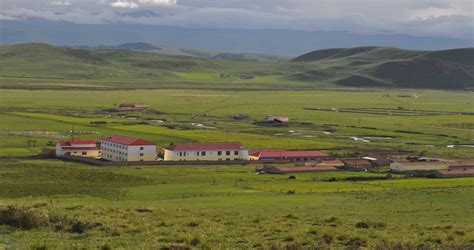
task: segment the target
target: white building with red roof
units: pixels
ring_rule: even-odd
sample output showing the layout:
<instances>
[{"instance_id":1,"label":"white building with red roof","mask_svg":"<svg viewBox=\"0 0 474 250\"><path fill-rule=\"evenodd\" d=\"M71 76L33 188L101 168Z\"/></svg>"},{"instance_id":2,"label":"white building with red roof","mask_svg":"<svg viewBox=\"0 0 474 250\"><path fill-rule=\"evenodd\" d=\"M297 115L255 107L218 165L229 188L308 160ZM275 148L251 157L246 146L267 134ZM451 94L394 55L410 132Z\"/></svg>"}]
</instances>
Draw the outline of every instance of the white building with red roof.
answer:
<instances>
[{"instance_id":1,"label":"white building with red roof","mask_svg":"<svg viewBox=\"0 0 474 250\"><path fill-rule=\"evenodd\" d=\"M170 147L164 148L164 161L218 161L241 160L248 160L248 150L241 145L243 144L236 142L206 142L202 143L181 143L171 144Z\"/></svg>"},{"instance_id":2,"label":"white building with red roof","mask_svg":"<svg viewBox=\"0 0 474 250\"><path fill-rule=\"evenodd\" d=\"M70 141L61 141L56 144L56 157L71 156L76 156L92 158L100 158L100 150L97 145L97 141L93 140L74 140Z\"/></svg>"},{"instance_id":3,"label":"white building with red roof","mask_svg":"<svg viewBox=\"0 0 474 250\"><path fill-rule=\"evenodd\" d=\"M101 158L105 160L114 161L156 161L156 146L154 143L138 138L121 135L113 135L103 138L100 143L102 153Z\"/></svg>"}]
</instances>

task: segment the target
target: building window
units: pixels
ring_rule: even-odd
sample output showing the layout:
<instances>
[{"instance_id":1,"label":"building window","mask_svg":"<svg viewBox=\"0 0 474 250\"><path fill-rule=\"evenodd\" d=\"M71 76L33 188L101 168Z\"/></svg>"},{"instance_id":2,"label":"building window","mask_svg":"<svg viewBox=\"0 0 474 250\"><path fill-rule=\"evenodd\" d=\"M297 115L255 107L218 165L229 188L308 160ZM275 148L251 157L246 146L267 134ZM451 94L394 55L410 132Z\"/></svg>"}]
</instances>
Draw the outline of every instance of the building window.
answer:
<instances>
[{"instance_id":1,"label":"building window","mask_svg":"<svg viewBox=\"0 0 474 250\"><path fill-rule=\"evenodd\" d=\"M144 150L144 147L140 147L140 150Z\"/></svg>"},{"instance_id":2,"label":"building window","mask_svg":"<svg viewBox=\"0 0 474 250\"><path fill-rule=\"evenodd\" d=\"M200 154L199 150L198 152L197 150L197 156L201 155Z\"/></svg>"},{"instance_id":3,"label":"building window","mask_svg":"<svg viewBox=\"0 0 474 250\"><path fill-rule=\"evenodd\" d=\"M239 151L234 151L234 155L238 155L239 153Z\"/></svg>"},{"instance_id":4,"label":"building window","mask_svg":"<svg viewBox=\"0 0 474 250\"><path fill-rule=\"evenodd\" d=\"M179 152L179 156L182 156L182 152Z\"/></svg>"},{"instance_id":5,"label":"building window","mask_svg":"<svg viewBox=\"0 0 474 250\"><path fill-rule=\"evenodd\" d=\"M226 151L226 155L230 155L232 153L230 151Z\"/></svg>"},{"instance_id":6,"label":"building window","mask_svg":"<svg viewBox=\"0 0 474 250\"><path fill-rule=\"evenodd\" d=\"M206 156L206 152L204 151L202 151L201 154L202 156Z\"/></svg>"},{"instance_id":7,"label":"building window","mask_svg":"<svg viewBox=\"0 0 474 250\"><path fill-rule=\"evenodd\" d=\"M145 154L141 153L140 152L140 156L143 156Z\"/></svg>"},{"instance_id":8,"label":"building window","mask_svg":"<svg viewBox=\"0 0 474 250\"><path fill-rule=\"evenodd\" d=\"M217 152L219 157L220 156L222 155L222 151L219 151Z\"/></svg>"},{"instance_id":9,"label":"building window","mask_svg":"<svg viewBox=\"0 0 474 250\"><path fill-rule=\"evenodd\" d=\"M82 152L82 155L87 155L87 152Z\"/></svg>"}]
</instances>

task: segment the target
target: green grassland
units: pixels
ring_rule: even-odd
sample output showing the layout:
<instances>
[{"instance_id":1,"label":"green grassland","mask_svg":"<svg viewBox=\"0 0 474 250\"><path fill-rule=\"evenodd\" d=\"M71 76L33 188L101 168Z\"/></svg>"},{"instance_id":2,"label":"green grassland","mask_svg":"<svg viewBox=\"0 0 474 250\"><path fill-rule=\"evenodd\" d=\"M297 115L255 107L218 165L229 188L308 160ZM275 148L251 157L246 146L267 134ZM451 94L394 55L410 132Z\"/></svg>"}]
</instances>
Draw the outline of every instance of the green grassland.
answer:
<instances>
[{"instance_id":1,"label":"green grassland","mask_svg":"<svg viewBox=\"0 0 474 250\"><path fill-rule=\"evenodd\" d=\"M196 167L95 168L50 160L46 161L18 160L0 165L0 207L11 205L27 210L44 223L29 230L7 226L0 226L0 246L12 248L26 248L45 247L49 249L74 248L98 248L103 247L126 249L176 247L209 248L283 248L287 247L300 248L394 248L472 248L474 239L473 214L472 180L468 178L446 180L397 177L391 180L377 181L344 181L349 176L385 176L385 174L347 173L316 173L296 174L296 180L290 180L284 175L255 175L253 167L231 166ZM327 178L335 178L339 181L326 182ZM296 194L286 194L292 190Z\"/></svg>"},{"instance_id":2,"label":"green grassland","mask_svg":"<svg viewBox=\"0 0 474 250\"><path fill-rule=\"evenodd\" d=\"M75 138L98 139L111 134L125 134L147 139L162 147L174 142L207 141L239 141L249 148L318 149L336 156L362 156L367 152L379 151L412 156L421 155L451 159L473 159L474 139L474 93L466 91L342 87L319 77L319 70L333 75L334 80L345 74L353 74L350 60L376 60L381 54L389 60L395 54L387 49L352 55L334 53L318 62L277 61L271 62L253 62L181 57L105 49L79 50L61 48L45 45L0 46L0 198L0 248L80 249L221 248L322 248L429 249L433 248L472 249L474 240L473 178L444 179L407 178L397 175L385 180L386 173L345 172L296 174L296 180L289 180L287 175L255 175L255 167L243 166L108 167L100 168L54 160L31 159L44 147L53 148L57 141L71 138L73 127ZM286 126L274 126L257 123L269 114L289 115L291 123ZM150 105L150 109L134 112L112 112L120 103L144 102ZM347 181L348 177L381 177L371 181ZM31 227L13 222L24 218ZM232 119L237 114L246 115L247 119ZM444 54L435 56L450 61Z\"/></svg>"},{"instance_id":3,"label":"green grassland","mask_svg":"<svg viewBox=\"0 0 474 250\"><path fill-rule=\"evenodd\" d=\"M312 90L324 88L391 87L441 89L472 89L474 85L473 63L474 49L470 48L444 51L412 51L382 47L367 47L348 49L323 50L312 52L292 60L285 59L265 62L233 60L214 58L201 58L186 56L165 55L147 52L107 49L76 49L57 47L45 44L0 45L0 88L45 89L77 88L86 89L126 89L149 88L214 89L274 90L280 89L293 90L297 89Z\"/></svg>"},{"instance_id":4,"label":"green grassland","mask_svg":"<svg viewBox=\"0 0 474 250\"><path fill-rule=\"evenodd\" d=\"M469 92L395 90L387 91L256 91L166 90L71 91L47 90L26 91L22 90L3 90L0 94L0 116L2 123L0 130L0 147L4 155L13 148L25 148L28 140L37 140L37 147L44 147L48 142L60 140L51 137L45 132L54 132L68 138L74 124L77 138L98 138L112 134L127 134L142 137L153 141L159 146L165 146L173 142L194 141L240 141L249 148L326 149L330 152L339 153L335 148L351 148L352 152L374 149L408 150L416 154L426 150L428 155L449 158L470 159L474 148L464 147L447 148L451 144L473 144L473 133L474 115L458 113L474 112L473 94ZM144 102L150 104L150 110L141 112L119 113L103 111L127 102ZM269 114L283 114L290 116L291 122L287 127L274 127L254 124ZM412 115L398 115L393 111L374 113L365 113L372 108L394 110L401 108ZM249 119L235 120L230 117L236 114L246 114ZM437 111L433 116L409 110ZM93 125L92 121L107 121L106 125ZM350 137L365 138L371 142L356 141ZM399 97L417 93L419 98ZM323 108L331 111L309 110L304 108ZM351 108L352 112L337 112L344 108Z\"/></svg>"}]
</instances>

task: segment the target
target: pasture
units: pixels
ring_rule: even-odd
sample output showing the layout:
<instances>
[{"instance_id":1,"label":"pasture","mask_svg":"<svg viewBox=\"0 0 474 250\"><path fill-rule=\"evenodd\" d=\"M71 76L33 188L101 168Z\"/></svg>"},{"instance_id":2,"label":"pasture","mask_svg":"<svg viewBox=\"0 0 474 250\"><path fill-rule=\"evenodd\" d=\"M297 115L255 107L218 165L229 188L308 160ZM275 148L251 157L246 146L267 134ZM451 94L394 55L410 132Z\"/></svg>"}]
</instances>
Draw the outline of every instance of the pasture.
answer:
<instances>
[{"instance_id":1,"label":"pasture","mask_svg":"<svg viewBox=\"0 0 474 250\"><path fill-rule=\"evenodd\" d=\"M472 180L468 178L442 180L438 179L406 178L398 176L391 180L375 181L344 181L349 176L384 175L346 172L334 173L315 173L295 174L296 179L291 180L285 175L255 175L254 168L238 166L188 167L151 167L97 168L51 160L44 161L17 160L0 165L0 207L5 210L8 205L25 210L42 223L28 230L5 225L1 226L0 246L19 248L44 247L48 249L71 248L171 248L175 247L218 248L320 247L345 248L373 247L384 248L467 248L472 247L474 237L473 190ZM337 181L325 181L334 177Z\"/></svg>"},{"instance_id":2,"label":"pasture","mask_svg":"<svg viewBox=\"0 0 474 250\"><path fill-rule=\"evenodd\" d=\"M150 90L81 91L41 90L32 91L20 90L3 90L0 94L0 118L2 122L0 129L0 151L2 155L14 155L15 147L20 154L25 151L28 140L37 140L36 147L40 148L63 137L68 138L74 124L77 138L97 138L116 133L130 134L148 139L163 147L173 142L190 141L239 141L249 148L321 149L336 153L338 148L350 148L346 152L356 153L368 149L402 150L415 154L462 159L472 157L473 149L474 104L472 92L412 90L320 91L239 91L183 90ZM254 123L271 114L289 115L291 123L287 126L264 126ZM109 112L105 110L116 108L120 103L143 102L150 105L150 110L142 112ZM248 119L236 120L231 117L237 114L245 114ZM90 124L95 121L106 121L103 125ZM415 93L419 98L404 97Z\"/></svg>"},{"instance_id":3,"label":"pasture","mask_svg":"<svg viewBox=\"0 0 474 250\"><path fill-rule=\"evenodd\" d=\"M471 159L474 153L473 141L474 109L472 92L416 90L355 90L272 91L177 89L151 89L93 91L83 90L21 90L5 89L0 92L0 216L0 248L40 248L53 249L76 248L128 249L145 248L181 249L192 248L377 248L381 249L412 248L472 248L474 240L473 178L445 179L407 178L397 175L388 180L348 181L348 177L385 177L387 173L364 173L348 172L295 174L296 179L289 180L287 175L256 175L253 167L236 166L162 167L135 167L99 168L54 160L34 160L24 156L36 155L43 147L52 147L56 141L70 138L74 127L75 138L96 139L113 134L126 134L150 140L160 146L166 146L173 142L196 141L239 141L249 148L318 149L337 155L354 155L372 150L386 150L407 155L422 155L455 159ZM291 123L286 126L269 126L255 123L270 114L288 115ZM151 105L149 110L137 112L112 112L120 103L143 102ZM182 76L203 78L216 77L205 74ZM242 113L249 118L240 120L231 117ZM28 141L35 141L36 146L28 145ZM404 97L416 94L418 98ZM99 120L105 124L93 124Z\"/></svg>"}]
</instances>

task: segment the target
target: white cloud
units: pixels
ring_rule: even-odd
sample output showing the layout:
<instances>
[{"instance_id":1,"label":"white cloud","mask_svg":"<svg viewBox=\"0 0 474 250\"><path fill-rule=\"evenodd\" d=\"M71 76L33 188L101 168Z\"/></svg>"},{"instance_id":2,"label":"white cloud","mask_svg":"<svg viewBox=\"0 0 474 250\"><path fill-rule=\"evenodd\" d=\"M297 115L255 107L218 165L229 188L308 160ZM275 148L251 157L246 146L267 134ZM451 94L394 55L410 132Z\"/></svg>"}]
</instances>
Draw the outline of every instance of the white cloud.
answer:
<instances>
[{"instance_id":1,"label":"white cloud","mask_svg":"<svg viewBox=\"0 0 474 250\"><path fill-rule=\"evenodd\" d=\"M137 8L142 6L143 5L175 5L177 4L177 0L116 0L116 1L109 4L113 7L122 8Z\"/></svg>"},{"instance_id":2,"label":"white cloud","mask_svg":"<svg viewBox=\"0 0 474 250\"><path fill-rule=\"evenodd\" d=\"M138 8L139 6L138 4L133 1L121 0L119 0L116 2L111 3L112 8L113 7L120 8Z\"/></svg>"},{"instance_id":3,"label":"white cloud","mask_svg":"<svg viewBox=\"0 0 474 250\"><path fill-rule=\"evenodd\" d=\"M53 5L70 5L70 2L69 2L65 0L57 0L59 1L54 1L50 3Z\"/></svg>"}]
</instances>

